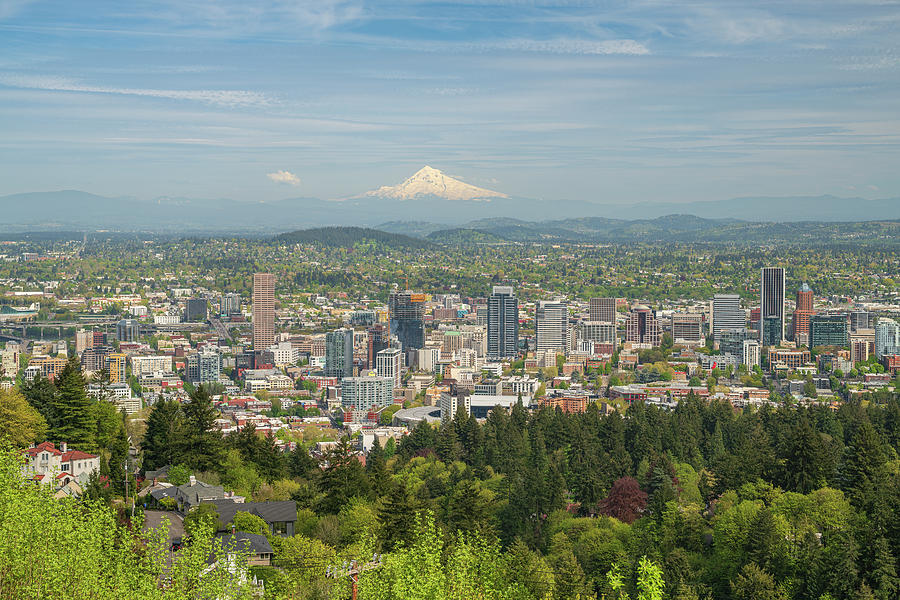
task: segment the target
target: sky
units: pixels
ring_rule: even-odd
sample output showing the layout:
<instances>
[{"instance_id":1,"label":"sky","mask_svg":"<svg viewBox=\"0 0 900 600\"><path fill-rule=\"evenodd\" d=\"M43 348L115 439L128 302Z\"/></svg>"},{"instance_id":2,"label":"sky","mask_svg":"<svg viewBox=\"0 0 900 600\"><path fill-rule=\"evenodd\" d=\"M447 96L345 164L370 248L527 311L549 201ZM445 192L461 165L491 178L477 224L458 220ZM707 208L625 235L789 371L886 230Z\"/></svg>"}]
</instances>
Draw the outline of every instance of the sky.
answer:
<instances>
[{"instance_id":1,"label":"sky","mask_svg":"<svg viewBox=\"0 0 900 600\"><path fill-rule=\"evenodd\" d=\"M256 202L291 197L341 198L400 182L426 164L467 182L516 196L612 203L697 201L747 196L835 195L874 198L900 197L900 1L777 1L524 1L190 0L113 2L0 0L0 195L73 188L108 196L224 198Z\"/></svg>"}]
</instances>

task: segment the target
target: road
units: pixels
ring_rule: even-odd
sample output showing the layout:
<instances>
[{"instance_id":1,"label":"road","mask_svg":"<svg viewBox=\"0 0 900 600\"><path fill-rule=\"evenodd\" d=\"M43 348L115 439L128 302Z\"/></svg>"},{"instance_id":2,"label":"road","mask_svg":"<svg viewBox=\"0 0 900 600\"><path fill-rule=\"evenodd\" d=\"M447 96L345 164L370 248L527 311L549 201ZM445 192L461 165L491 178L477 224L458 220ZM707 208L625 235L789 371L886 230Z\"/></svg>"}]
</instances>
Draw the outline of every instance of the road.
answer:
<instances>
[{"instance_id":1,"label":"road","mask_svg":"<svg viewBox=\"0 0 900 600\"><path fill-rule=\"evenodd\" d=\"M183 539L184 533L183 518L173 511L146 510L144 514L145 518L144 523L144 531L161 526L164 519L169 521L168 535L169 539L166 549L166 570L170 570L174 562L174 558L175 554L172 549L172 542L177 539L179 540Z\"/></svg>"},{"instance_id":2,"label":"road","mask_svg":"<svg viewBox=\"0 0 900 600\"><path fill-rule=\"evenodd\" d=\"M219 337L227 340L231 338L228 332L227 328L220 319L211 317L209 321Z\"/></svg>"}]
</instances>

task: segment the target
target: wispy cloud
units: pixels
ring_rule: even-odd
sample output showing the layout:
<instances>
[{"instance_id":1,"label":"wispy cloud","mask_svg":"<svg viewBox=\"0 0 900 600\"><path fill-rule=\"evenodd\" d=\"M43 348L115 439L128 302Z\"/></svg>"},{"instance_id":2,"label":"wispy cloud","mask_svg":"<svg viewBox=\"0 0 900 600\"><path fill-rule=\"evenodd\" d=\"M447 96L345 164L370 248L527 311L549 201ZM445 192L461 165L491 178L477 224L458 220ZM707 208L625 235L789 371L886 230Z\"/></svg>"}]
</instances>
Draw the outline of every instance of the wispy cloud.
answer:
<instances>
[{"instance_id":1,"label":"wispy cloud","mask_svg":"<svg viewBox=\"0 0 900 600\"><path fill-rule=\"evenodd\" d=\"M293 186L299 186L301 182L300 178L290 171L280 170L266 175L271 180L278 183L287 184Z\"/></svg>"},{"instance_id":2,"label":"wispy cloud","mask_svg":"<svg viewBox=\"0 0 900 600\"><path fill-rule=\"evenodd\" d=\"M186 2L179 0L169 0L142 17L168 22L177 26L208 30L226 35L243 35L294 28L301 28L321 31L361 19L365 15L361 0L256 0L252 2L241 1L201 0Z\"/></svg>"},{"instance_id":3,"label":"wispy cloud","mask_svg":"<svg viewBox=\"0 0 900 600\"><path fill-rule=\"evenodd\" d=\"M36 0L0 0L0 19L11 17L15 15L28 5L33 3Z\"/></svg>"},{"instance_id":4,"label":"wispy cloud","mask_svg":"<svg viewBox=\"0 0 900 600\"><path fill-rule=\"evenodd\" d=\"M150 97L192 101L227 107L268 106L274 103L270 98L261 93L242 90L181 90L114 87L84 84L67 78L38 76L0 76L0 83L10 87L56 91L120 95Z\"/></svg>"},{"instance_id":5,"label":"wispy cloud","mask_svg":"<svg viewBox=\"0 0 900 600\"><path fill-rule=\"evenodd\" d=\"M631 39L608 40L600 41L562 38L550 40L518 39L493 44L489 43L485 46L503 49L560 54L595 55L645 55L650 54L650 50L643 44Z\"/></svg>"}]
</instances>

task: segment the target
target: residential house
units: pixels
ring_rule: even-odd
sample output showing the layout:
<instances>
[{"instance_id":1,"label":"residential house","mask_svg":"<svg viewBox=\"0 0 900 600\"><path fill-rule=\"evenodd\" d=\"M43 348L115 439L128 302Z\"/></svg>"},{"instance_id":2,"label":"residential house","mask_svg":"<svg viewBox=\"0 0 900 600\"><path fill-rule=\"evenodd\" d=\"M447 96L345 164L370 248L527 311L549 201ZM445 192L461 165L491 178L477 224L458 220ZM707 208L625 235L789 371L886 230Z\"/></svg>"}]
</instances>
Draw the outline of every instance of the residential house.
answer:
<instances>
[{"instance_id":1,"label":"residential house","mask_svg":"<svg viewBox=\"0 0 900 600\"><path fill-rule=\"evenodd\" d=\"M27 460L23 466L23 473L43 483L54 481L54 488L61 488L74 481L82 487L87 484L91 474L99 471L100 464L98 456L77 450L69 450L63 441L57 449L53 442L44 442L40 444L34 445L23 451Z\"/></svg>"},{"instance_id":2,"label":"residential house","mask_svg":"<svg viewBox=\"0 0 900 600\"><path fill-rule=\"evenodd\" d=\"M246 512L261 518L268 524L271 534L286 537L294 536L297 517L296 501L251 502L239 503L229 499L211 501L219 516L220 530L227 530L238 512Z\"/></svg>"}]
</instances>

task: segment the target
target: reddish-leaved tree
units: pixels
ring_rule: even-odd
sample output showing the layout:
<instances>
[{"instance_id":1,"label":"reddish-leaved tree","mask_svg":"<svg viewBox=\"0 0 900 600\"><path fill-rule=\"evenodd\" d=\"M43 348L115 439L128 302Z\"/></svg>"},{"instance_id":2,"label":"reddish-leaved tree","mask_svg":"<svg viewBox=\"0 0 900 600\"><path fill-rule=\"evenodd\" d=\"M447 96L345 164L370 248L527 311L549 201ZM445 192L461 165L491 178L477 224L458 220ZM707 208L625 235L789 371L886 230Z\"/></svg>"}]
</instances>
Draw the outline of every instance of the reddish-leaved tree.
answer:
<instances>
[{"instance_id":1,"label":"reddish-leaved tree","mask_svg":"<svg viewBox=\"0 0 900 600\"><path fill-rule=\"evenodd\" d=\"M640 487L637 481L631 477L623 477L615 482L606 498L600 502L599 507L601 513L607 516L613 517L625 523L631 524L642 515L647 505L647 494Z\"/></svg>"}]
</instances>

